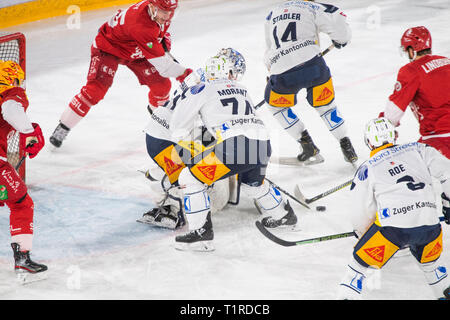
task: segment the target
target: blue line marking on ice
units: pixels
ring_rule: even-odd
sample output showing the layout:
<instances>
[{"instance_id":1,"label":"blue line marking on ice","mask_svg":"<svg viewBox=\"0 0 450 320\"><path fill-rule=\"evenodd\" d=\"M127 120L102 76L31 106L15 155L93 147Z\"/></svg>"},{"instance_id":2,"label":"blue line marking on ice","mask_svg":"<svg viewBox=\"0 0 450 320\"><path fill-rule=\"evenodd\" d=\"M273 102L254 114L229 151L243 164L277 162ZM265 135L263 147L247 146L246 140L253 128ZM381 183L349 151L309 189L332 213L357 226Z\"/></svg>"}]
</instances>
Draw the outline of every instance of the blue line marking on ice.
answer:
<instances>
[{"instance_id":1,"label":"blue line marking on ice","mask_svg":"<svg viewBox=\"0 0 450 320\"><path fill-rule=\"evenodd\" d=\"M131 246L149 243L151 240L160 238L171 231L136 222L142 215L154 206L150 199L135 198L127 196L125 192L120 196L100 191L53 185L42 187L38 186L29 188L29 193L35 203L34 222L34 232L32 256L41 259L56 259L69 258L110 251ZM0 258L12 257L12 251L10 245L9 220L9 207L0 207Z\"/></svg>"}]
</instances>

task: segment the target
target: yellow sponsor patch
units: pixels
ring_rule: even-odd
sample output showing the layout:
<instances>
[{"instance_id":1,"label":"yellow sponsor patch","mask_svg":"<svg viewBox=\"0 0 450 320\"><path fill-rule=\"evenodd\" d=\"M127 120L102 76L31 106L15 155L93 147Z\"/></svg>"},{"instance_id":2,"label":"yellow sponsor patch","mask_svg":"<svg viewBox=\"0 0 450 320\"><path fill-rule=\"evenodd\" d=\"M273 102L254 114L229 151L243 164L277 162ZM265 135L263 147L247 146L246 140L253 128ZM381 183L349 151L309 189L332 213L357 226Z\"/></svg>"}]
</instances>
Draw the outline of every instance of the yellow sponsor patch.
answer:
<instances>
[{"instance_id":1,"label":"yellow sponsor patch","mask_svg":"<svg viewBox=\"0 0 450 320\"><path fill-rule=\"evenodd\" d=\"M442 237L442 230L440 234L434 241L433 241L426 245L423 251L420 263L425 263L433 261L440 257L443 248Z\"/></svg>"},{"instance_id":2,"label":"yellow sponsor patch","mask_svg":"<svg viewBox=\"0 0 450 320\"><path fill-rule=\"evenodd\" d=\"M294 106L295 96L295 94L279 94L273 91L271 91L269 99L269 103L271 106L280 107L290 107Z\"/></svg>"},{"instance_id":3,"label":"yellow sponsor patch","mask_svg":"<svg viewBox=\"0 0 450 320\"><path fill-rule=\"evenodd\" d=\"M154 159L161 168L163 168L169 179L170 183L174 183L178 178L181 171L185 166L185 165L179 156L173 145L171 145L160 152Z\"/></svg>"},{"instance_id":4,"label":"yellow sponsor patch","mask_svg":"<svg viewBox=\"0 0 450 320\"><path fill-rule=\"evenodd\" d=\"M210 185L222 177L231 170L217 158L214 152L212 152L209 154L199 162L192 167L191 170L192 174L198 179L204 183Z\"/></svg>"},{"instance_id":5,"label":"yellow sponsor patch","mask_svg":"<svg viewBox=\"0 0 450 320\"><path fill-rule=\"evenodd\" d=\"M334 89L331 77L327 82L321 85L317 86L313 88L313 106L316 107L327 105L333 100L335 95L334 93Z\"/></svg>"},{"instance_id":6,"label":"yellow sponsor patch","mask_svg":"<svg viewBox=\"0 0 450 320\"><path fill-rule=\"evenodd\" d=\"M379 230L359 249L356 253L364 262L371 266L381 268L392 256L399 248L383 236Z\"/></svg>"}]
</instances>

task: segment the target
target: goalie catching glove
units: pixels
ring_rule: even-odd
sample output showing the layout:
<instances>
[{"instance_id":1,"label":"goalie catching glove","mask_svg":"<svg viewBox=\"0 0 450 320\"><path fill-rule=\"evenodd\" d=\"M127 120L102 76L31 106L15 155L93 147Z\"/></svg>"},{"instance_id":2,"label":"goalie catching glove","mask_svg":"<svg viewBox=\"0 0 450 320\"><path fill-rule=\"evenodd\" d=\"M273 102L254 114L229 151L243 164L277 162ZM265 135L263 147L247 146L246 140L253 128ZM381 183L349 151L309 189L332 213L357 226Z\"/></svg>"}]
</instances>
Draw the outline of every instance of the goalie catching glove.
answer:
<instances>
[{"instance_id":1,"label":"goalie catching glove","mask_svg":"<svg viewBox=\"0 0 450 320\"><path fill-rule=\"evenodd\" d=\"M36 123L31 123L35 131L28 133L20 133L20 148L25 152L29 154L29 158L32 159L41 151L45 144L45 141L40 126Z\"/></svg>"}]
</instances>

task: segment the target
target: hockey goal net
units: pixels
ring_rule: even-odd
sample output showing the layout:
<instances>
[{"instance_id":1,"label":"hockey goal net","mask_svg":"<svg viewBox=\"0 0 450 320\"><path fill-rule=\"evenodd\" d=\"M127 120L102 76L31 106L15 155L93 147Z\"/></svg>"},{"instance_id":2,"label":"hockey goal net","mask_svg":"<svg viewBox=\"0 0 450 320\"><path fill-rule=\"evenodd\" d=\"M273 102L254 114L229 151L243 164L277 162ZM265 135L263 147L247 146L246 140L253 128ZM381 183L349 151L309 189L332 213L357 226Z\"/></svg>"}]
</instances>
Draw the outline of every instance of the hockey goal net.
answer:
<instances>
[{"instance_id":1,"label":"hockey goal net","mask_svg":"<svg viewBox=\"0 0 450 320\"><path fill-rule=\"evenodd\" d=\"M19 64L25 72L25 80L26 78L26 56L25 54L26 50L25 36L21 33L12 33L10 34L0 33L0 60L6 61L11 60ZM8 161L14 168L18 165L20 160L25 153L20 149L19 138L19 133L14 131L7 136L7 155ZM25 180L25 160L23 162L18 170L18 172L22 179ZM23 86L25 86L25 82L24 80Z\"/></svg>"}]
</instances>

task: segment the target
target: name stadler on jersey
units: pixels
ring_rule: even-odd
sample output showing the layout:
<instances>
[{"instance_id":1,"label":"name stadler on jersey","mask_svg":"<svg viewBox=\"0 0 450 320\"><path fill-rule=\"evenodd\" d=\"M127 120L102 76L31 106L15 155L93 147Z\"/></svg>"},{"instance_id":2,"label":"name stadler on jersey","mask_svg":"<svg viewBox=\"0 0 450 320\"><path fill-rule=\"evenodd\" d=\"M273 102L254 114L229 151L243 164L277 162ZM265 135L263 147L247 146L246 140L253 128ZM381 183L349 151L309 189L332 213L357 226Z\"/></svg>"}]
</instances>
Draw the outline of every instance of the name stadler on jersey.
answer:
<instances>
[{"instance_id":1,"label":"name stadler on jersey","mask_svg":"<svg viewBox=\"0 0 450 320\"><path fill-rule=\"evenodd\" d=\"M272 23L274 24L282 20L289 20L287 19L294 20L300 20L300 13L286 13L282 14L273 18L272 19Z\"/></svg>"}]
</instances>

